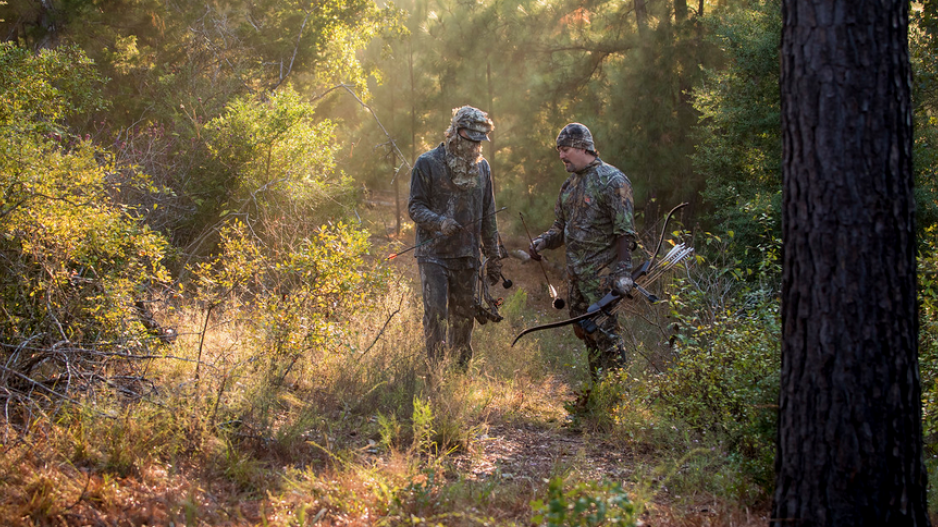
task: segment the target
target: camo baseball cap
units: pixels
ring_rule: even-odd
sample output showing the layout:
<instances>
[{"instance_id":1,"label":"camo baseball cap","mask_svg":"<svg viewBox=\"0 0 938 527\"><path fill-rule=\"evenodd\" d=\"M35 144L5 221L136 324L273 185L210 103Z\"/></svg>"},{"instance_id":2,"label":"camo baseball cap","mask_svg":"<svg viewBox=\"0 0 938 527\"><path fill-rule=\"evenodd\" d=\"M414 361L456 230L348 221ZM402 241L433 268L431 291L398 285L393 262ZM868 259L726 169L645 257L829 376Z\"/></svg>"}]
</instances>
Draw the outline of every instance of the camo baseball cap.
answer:
<instances>
[{"instance_id":1,"label":"camo baseball cap","mask_svg":"<svg viewBox=\"0 0 938 527\"><path fill-rule=\"evenodd\" d=\"M453 110L453 115L451 124L451 128L457 133L461 129L465 130L469 139L476 142L486 141L490 140L487 135L494 129L494 125L491 119L489 119L486 112L470 106L464 106Z\"/></svg>"},{"instance_id":2,"label":"camo baseball cap","mask_svg":"<svg viewBox=\"0 0 938 527\"><path fill-rule=\"evenodd\" d=\"M585 125L578 123L570 123L561 130L556 140L557 149L563 146L575 148L580 148L592 153L596 152L591 132Z\"/></svg>"}]
</instances>

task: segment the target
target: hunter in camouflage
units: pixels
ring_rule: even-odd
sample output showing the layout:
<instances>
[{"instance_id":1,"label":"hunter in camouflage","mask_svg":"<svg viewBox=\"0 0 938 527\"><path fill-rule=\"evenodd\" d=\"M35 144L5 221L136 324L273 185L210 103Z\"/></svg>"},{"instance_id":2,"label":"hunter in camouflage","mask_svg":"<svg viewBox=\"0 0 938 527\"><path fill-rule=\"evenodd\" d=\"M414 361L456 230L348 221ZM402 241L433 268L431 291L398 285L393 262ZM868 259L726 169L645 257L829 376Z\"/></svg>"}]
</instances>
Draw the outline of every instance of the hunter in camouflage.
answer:
<instances>
[{"instance_id":1,"label":"hunter in camouflage","mask_svg":"<svg viewBox=\"0 0 938 527\"><path fill-rule=\"evenodd\" d=\"M435 361L441 359L446 348L458 351L458 364L465 369L472 356L471 336L476 310L474 294L480 265L480 245L487 260L485 267L486 278L490 284L498 283L501 272L500 258L504 253L499 249L493 187L490 166L481 153L482 141L486 141L494 125L485 112L469 106L454 109L450 125L444 134L446 139L436 148L420 156L413 167L409 203L409 214L416 224L416 253L422 286L424 309L424 332L429 359Z\"/></svg>"},{"instance_id":2,"label":"hunter in camouflage","mask_svg":"<svg viewBox=\"0 0 938 527\"><path fill-rule=\"evenodd\" d=\"M566 246L569 314L573 317L583 314L610 289L621 295L629 294L633 286L631 278L631 252L635 239L632 187L628 178L616 168L602 161L594 145L592 135L586 126L572 122L562 129L556 142L560 157L571 176L563 183L555 208L555 221L550 229L533 240L529 248L532 258L540 258L539 251ZM574 325L575 335L586 343L590 369L595 381L602 372L625 366L628 359L619 332L620 328L616 317L611 317L590 335L580 325Z\"/></svg>"}]
</instances>

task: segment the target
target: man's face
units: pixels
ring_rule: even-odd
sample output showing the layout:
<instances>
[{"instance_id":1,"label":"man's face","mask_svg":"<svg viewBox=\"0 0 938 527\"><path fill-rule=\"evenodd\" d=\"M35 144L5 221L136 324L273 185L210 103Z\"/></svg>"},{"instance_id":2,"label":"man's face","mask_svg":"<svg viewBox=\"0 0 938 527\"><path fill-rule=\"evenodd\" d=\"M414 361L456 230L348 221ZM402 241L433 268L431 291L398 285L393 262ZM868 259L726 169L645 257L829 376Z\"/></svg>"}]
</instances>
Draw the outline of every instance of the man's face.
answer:
<instances>
[{"instance_id":1,"label":"man's face","mask_svg":"<svg viewBox=\"0 0 938 527\"><path fill-rule=\"evenodd\" d=\"M465 144L464 148L469 152L471 156L470 159L476 159L482 156L482 143L471 140L466 133L465 129L460 129L458 133L464 139L463 143Z\"/></svg>"},{"instance_id":2,"label":"man's face","mask_svg":"<svg viewBox=\"0 0 938 527\"><path fill-rule=\"evenodd\" d=\"M576 172L586 167L595 158L584 149L566 146L562 146L558 148L559 158L564 164L567 172Z\"/></svg>"}]
</instances>

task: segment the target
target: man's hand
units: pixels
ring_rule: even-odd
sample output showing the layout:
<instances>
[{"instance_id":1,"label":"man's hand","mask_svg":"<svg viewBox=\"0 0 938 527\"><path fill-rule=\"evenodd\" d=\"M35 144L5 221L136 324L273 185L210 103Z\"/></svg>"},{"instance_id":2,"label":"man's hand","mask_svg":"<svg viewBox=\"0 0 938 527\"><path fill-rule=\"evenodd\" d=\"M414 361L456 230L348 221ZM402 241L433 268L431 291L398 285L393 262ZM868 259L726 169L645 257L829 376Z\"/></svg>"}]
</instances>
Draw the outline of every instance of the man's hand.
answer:
<instances>
[{"instance_id":1,"label":"man's hand","mask_svg":"<svg viewBox=\"0 0 938 527\"><path fill-rule=\"evenodd\" d=\"M450 236L458 232L461 228L460 224L451 218L446 218L441 221L439 229L441 233L445 236Z\"/></svg>"},{"instance_id":2,"label":"man's hand","mask_svg":"<svg viewBox=\"0 0 938 527\"><path fill-rule=\"evenodd\" d=\"M495 285L500 282L502 265L500 258L491 258L486 264L486 275L489 285Z\"/></svg>"},{"instance_id":3,"label":"man's hand","mask_svg":"<svg viewBox=\"0 0 938 527\"><path fill-rule=\"evenodd\" d=\"M612 288L615 293L620 296L626 296L630 294L634 287L634 283L630 276L626 274L619 274L613 279Z\"/></svg>"},{"instance_id":4,"label":"man's hand","mask_svg":"<svg viewBox=\"0 0 938 527\"><path fill-rule=\"evenodd\" d=\"M536 261L540 261L543 257L538 253L542 250L546 249L547 241L540 236L531 241L528 250L528 252L532 259Z\"/></svg>"}]
</instances>

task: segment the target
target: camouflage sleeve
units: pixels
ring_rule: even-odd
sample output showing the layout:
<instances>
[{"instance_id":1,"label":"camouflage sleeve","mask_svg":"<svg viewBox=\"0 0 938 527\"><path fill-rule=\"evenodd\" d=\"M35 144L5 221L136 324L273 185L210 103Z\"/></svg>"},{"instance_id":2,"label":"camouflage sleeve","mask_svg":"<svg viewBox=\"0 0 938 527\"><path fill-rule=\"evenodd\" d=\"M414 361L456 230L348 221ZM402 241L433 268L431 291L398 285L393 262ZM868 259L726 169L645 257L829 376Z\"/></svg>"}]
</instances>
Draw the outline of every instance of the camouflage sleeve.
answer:
<instances>
[{"instance_id":1,"label":"camouflage sleeve","mask_svg":"<svg viewBox=\"0 0 938 527\"><path fill-rule=\"evenodd\" d=\"M616 236L635 235L633 195L631 183L624 174L619 173L612 179L608 194L610 198L609 203L613 226L613 232Z\"/></svg>"},{"instance_id":2,"label":"camouflage sleeve","mask_svg":"<svg viewBox=\"0 0 938 527\"><path fill-rule=\"evenodd\" d=\"M551 249L557 248L564 244L564 236L566 221L562 205L562 196L564 191L568 185L569 181L568 179L562 186L557 199L554 210L555 214L555 220L551 228L546 232L540 236L546 241L546 248Z\"/></svg>"},{"instance_id":3,"label":"camouflage sleeve","mask_svg":"<svg viewBox=\"0 0 938 527\"><path fill-rule=\"evenodd\" d=\"M419 157L412 171L408 209L411 219L421 227L430 231L438 230L443 217L430 210L430 194L432 190L430 182L430 165L423 159Z\"/></svg>"},{"instance_id":4,"label":"camouflage sleeve","mask_svg":"<svg viewBox=\"0 0 938 527\"><path fill-rule=\"evenodd\" d=\"M498 256L497 221L495 211L494 190L490 167L486 160L482 164L485 175L485 188L483 189L481 217L481 240L484 250L484 254L488 257Z\"/></svg>"}]
</instances>

